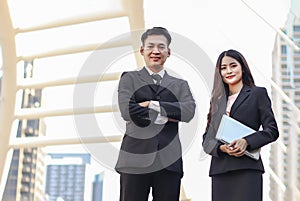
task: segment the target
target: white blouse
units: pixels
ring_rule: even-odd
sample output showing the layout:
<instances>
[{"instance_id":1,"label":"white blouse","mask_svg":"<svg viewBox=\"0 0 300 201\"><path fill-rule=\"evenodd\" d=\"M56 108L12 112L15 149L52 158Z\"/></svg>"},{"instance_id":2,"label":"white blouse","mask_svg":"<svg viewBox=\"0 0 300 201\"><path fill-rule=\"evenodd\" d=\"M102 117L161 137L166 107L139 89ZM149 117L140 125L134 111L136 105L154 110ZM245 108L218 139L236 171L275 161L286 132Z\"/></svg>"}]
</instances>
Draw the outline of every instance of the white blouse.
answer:
<instances>
[{"instance_id":1,"label":"white blouse","mask_svg":"<svg viewBox=\"0 0 300 201\"><path fill-rule=\"evenodd\" d=\"M226 110L226 115L228 115L229 117L231 109L231 108L237 97L238 97L239 93L238 93L228 96L228 98Z\"/></svg>"}]
</instances>

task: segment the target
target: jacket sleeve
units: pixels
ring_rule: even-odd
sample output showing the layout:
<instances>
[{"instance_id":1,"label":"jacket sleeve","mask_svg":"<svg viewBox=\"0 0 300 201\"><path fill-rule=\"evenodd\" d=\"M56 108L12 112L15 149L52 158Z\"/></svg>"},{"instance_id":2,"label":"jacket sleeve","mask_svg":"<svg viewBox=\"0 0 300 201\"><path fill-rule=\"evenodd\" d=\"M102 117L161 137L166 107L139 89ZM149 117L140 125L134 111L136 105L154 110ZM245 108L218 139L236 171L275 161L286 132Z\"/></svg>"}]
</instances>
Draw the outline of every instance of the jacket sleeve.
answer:
<instances>
[{"instance_id":1,"label":"jacket sleeve","mask_svg":"<svg viewBox=\"0 0 300 201\"><path fill-rule=\"evenodd\" d=\"M176 96L178 100L177 102L169 102L159 101L159 103L162 109L161 110L161 114L162 116L166 116L169 118L174 119L179 121L188 122L194 117L196 104L193 97L188 84L187 81L182 81L181 88L180 92Z\"/></svg>"},{"instance_id":2,"label":"jacket sleeve","mask_svg":"<svg viewBox=\"0 0 300 201\"><path fill-rule=\"evenodd\" d=\"M270 99L265 88L261 88L258 92L257 101L261 124L262 126L262 130L256 132L244 138L247 140L248 144L248 150L253 150L261 147L274 141L279 137L279 133L276 121L273 112Z\"/></svg>"},{"instance_id":3,"label":"jacket sleeve","mask_svg":"<svg viewBox=\"0 0 300 201\"><path fill-rule=\"evenodd\" d=\"M157 117L157 112L156 112L145 107L140 106L136 101L135 96L134 82L133 82L135 78L134 72L124 72L121 76L119 83L118 90L118 103L122 118L126 121L130 121L134 122L137 126L141 127L145 127L149 125L156 114Z\"/></svg>"},{"instance_id":4,"label":"jacket sleeve","mask_svg":"<svg viewBox=\"0 0 300 201\"><path fill-rule=\"evenodd\" d=\"M219 157L225 154L220 150L220 146L225 143L222 143L214 138L211 138L207 137L207 133L206 131L203 135L202 146L204 151L208 154L215 157Z\"/></svg>"},{"instance_id":5,"label":"jacket sleeve","mask_svg":"<svg viewBox=\"0 0 300 201\"><path fill-rule=\"evenodd\" d=\"M221 117L221 115L213 115L213 117L211 117L211 116L207 118L207 123L206 127L205 132L202 137L202 145L204 152L214 157L220 157L224 155L225 153L220 150L220 146L225 143L223 143L221 142L215 138L217 130L218 125L216 125L216 123ZM208 111L211 111L211 107L210 110ZM213 121L211 120L212 118L213 120Z\"/></svg>"}]
</instances>

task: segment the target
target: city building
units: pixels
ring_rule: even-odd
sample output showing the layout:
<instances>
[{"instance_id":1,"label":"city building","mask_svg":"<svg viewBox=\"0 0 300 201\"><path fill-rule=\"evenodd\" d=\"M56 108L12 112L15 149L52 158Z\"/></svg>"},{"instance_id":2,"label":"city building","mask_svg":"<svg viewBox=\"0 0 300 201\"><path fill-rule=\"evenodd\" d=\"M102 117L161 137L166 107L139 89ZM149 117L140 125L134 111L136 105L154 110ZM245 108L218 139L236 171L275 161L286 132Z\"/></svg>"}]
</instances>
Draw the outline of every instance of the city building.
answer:
<instances>
[{"instance_id":1,"label":"city building","mask_svg":"<svg viewBox=\"0 0 300 201\"><path fill-rule=\"evenodd\" d=\"M103 180L104 174L102 171L102 173L95 175L95 178L93 184L93 188L92 201L102 201L103 199Z\"/></svg>"},{"instance_id":2,"label":"city building","mask_svg":"<svg viewBox=\"0 0 300 201\"><path fill-rule=\"evenodd\" d=\"M270 198L274 201L293 201L300 200L300 129L299 125L300 115L299 111L300 105L300 51L296 48L300 46L300 11L291 10L287 18L285 26L282 30L294 43L296 46L290 44L279 35L277 34L273 51L272 72L272 79L283 91L272 90L272 99L275 113L276 113L278 125L280 129L280 143L274 143L271 148L270 166L273 176L270 180ZM290 4L294 5L297 1L292 0ZM282 91L288 96L286 97L281 93Z\"/></svg>"},{"instance_id":3,"label":"city building","mask_svg":"<svg viewBox=\"0 0 300 201\"><path fill-rule=\"evenodd\" d=\"M3 197L3 200L8 201L39 201L43 200L44 192L44 179L45 167L44 160L45 154L42 148L28 148L24 147L19 149L14 150L7 180ZM30 119L26 120L18 120L18 129L16 135L18 137L36 137L44 133L45 133L45 127L43 121L38 119ZM41 99L41 90L37 89L26 89L22 91L22 95L21 108L36 108L40 107ZM33 77L32 70L33 72L33 61L29 62L24 62L24 79L29 79Z\"/></svg>"},{"instance_id":4,"label":"city building","mask_svg":"<svg viewBox=\"0 0 300 201\"><path fill-rule=\"evenodd\" d=\"M86 165L90 163L90 154L48 154L51 158L47 165L46 178L46 189L45 191L49 201L56 201L57 199L61 199L65 201L85 201L84 197L85 191L85 185Z\"/></svg>"}]
</instances>

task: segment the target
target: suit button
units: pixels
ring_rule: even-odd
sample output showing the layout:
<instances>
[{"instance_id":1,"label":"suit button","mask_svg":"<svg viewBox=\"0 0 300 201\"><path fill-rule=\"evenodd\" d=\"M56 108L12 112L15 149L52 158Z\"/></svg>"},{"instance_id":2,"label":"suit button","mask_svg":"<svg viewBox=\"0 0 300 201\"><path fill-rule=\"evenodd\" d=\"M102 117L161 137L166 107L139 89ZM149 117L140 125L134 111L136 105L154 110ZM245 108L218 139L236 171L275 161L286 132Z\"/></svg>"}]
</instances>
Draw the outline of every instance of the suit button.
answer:
<instances>
[{"instance_id":1,"label":"suit button","mask_svg":"<svg viewBox=\"0 0 300 201\"><path fill-rule=\"evenodd\" d=\"M160 96L157 96L157 100L160 100Z\"/></svg>"}]
</instances>

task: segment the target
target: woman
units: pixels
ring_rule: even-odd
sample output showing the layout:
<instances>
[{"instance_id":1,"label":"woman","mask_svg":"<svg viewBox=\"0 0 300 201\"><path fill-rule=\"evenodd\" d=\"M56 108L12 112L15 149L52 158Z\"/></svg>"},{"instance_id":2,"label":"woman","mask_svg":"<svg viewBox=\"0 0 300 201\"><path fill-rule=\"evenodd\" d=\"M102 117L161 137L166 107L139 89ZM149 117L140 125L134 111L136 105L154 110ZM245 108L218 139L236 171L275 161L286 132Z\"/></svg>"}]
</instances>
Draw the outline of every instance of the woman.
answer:
<instances>
[{"instance_id":1,"label":"woman","mask_svg":"<svg viewBox=\"0 0 300 201\"><path fill-rule=\"evenodd\" d=\"M221 53L217 59L214 82L206 131L203 136L203 147L206 153L212 155L212 159L209 174L212 179L212 201L262 201L262 176L264 169L261 158L255 160L245 155L246 150L251 151L262 147L276 140L279 135L276 121L271 106L271 102L265 87L256 87L248 65L242 54L235 50L229 50ZM220 142L215 139L217 129L223 113L257 131L241 139L238 139L229 144L225 144Z\"/></svg>"}]
</instances>

